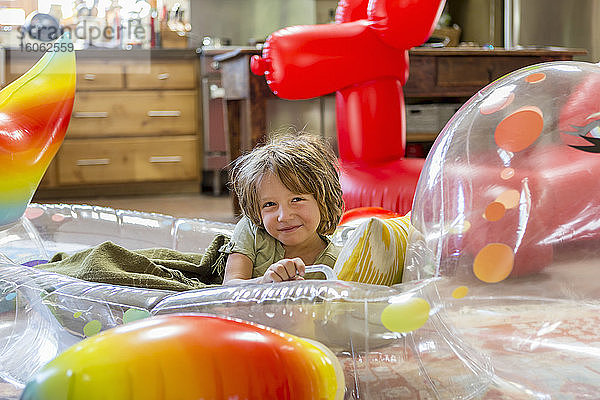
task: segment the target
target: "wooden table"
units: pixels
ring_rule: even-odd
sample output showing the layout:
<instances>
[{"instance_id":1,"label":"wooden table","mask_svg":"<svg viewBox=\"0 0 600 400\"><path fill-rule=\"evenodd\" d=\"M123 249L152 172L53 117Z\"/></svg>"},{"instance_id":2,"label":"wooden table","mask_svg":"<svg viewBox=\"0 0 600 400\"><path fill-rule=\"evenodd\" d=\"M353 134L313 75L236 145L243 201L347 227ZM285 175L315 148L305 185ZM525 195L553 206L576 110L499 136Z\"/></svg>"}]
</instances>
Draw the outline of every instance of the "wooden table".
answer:
<instances>
[{"instance_id":1,"label":"wooden table","mask_svg":"<svg viewBox=\"0 0 600 400\"><path fill-rule=\"evenodd\" d=\"M444 49L424 48L415 48L409 52L410 62L409 78L404 88L405 98L421 98L470 97L486 85L508 73L529 65L543 62L572 60L573 56L586 54L586 50L578 49L555 48L549 49L523 49L515 50L457 47Z\"/></svg>"}]
</instances>

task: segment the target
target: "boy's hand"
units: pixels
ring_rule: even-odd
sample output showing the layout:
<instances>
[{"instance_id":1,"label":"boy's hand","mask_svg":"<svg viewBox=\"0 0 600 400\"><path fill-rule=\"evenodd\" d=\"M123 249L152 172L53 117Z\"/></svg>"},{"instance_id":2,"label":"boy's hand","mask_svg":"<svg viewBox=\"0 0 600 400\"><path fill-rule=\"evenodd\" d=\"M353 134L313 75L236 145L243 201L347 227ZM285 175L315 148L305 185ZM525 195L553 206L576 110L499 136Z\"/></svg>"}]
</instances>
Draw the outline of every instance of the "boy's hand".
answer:
<instances>
[{"instance_id":1,"label":"boy's hand","mask_svg":"<svg viewBox=\"0 0 600 400\"><path fill-rule=\"evenodd\" d=\"M264 274L261 283L280 282L294 280L302 280L305 273L305 265L301 258L296 258L290 259L283 259L271 265Z\"/></svg>"}]
</instances>

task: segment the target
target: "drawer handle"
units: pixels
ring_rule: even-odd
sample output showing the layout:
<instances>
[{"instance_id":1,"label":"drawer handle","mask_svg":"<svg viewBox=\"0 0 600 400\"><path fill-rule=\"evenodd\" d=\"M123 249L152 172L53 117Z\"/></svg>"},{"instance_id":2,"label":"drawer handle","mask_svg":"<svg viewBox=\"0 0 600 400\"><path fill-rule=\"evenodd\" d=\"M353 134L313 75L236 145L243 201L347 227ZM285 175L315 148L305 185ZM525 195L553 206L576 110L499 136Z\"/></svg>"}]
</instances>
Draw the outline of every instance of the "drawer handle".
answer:
<instances>
[{"instance_id":1,"label":"drawer handle","mask_svg":"<svg viewBox=\"0 0 600 400\"><path fill-rule=\"evenodd\" d=\"M86 166L105 165L109 165L110 163L110 159L106 158L99 158L97 159L81 159L77 160L76 165L79 166Z\"/></svg>"},{"instance_id":2,"label":"drawer handle","mask_svg":"<svg viewBox=\"0 0 600 400\"><path fill-rule=\"evenodd\" d=\"M148 159L150 163L179 163L183 161L183 157L181 156L152 156Z\"/></svg>"},{"instance_id":3,"label":"drawer handle","mask_svg":"<svg viewBox=\"0 0 600 400\"><path fill-rule=\"evenodd\" d=\"M170 74L168 73L161 73L157 75L157 78L160 80L166 80L170 78Z\"/></svg>"},{"instance_id":4,"label":"drawer handle","mask_svg":"<svg viewBox=\"0 0 600 400\"><path fill-rule=\"evenodd\" d=\"M173 111L166 111L168 110L162 111L156 110L152 110L147 112L147 116L152 117L180 117L182 112L177 110Z\"/></svg>"},{"instance_id":5,"label":"drawer handle","mask_svg":"<svg viewBox=\"0 0 600 400\"><path fill-rule=\"evenodd\" d=\"M94 81L96 79L97 75L92 73L88 73L84 74L84 79L90 81Z\"/></svg>"},{"instance_id":6,"label":"drawer handle","mask_svg":"<svg viewBox=\"0 0 600 400\"><path fill-rule=\"evenodd\" d=\"M107 118L108 116L108 112L76 112L72 114L74 118Z\"/></svg>"}]
</instances>

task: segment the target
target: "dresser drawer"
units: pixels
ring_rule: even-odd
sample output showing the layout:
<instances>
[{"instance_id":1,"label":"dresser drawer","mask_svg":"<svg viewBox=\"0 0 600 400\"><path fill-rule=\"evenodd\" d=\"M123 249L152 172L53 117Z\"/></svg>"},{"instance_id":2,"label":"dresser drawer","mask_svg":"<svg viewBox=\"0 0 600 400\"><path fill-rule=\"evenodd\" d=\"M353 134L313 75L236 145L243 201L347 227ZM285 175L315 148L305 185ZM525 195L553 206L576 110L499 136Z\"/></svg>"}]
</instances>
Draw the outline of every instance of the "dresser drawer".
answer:
<instances>
[{"instance_id":1,"label":"dresser drawer","mask_svg":"<svg viewBox=\"0 0 600 400\"><path fill-rule=\"evenodd\" d=\"M97 139L69 140L64 142L59 154L58 163L58 180L61 185L154 181L199 179L198 162L198 144L195 136L177 136L166 138L153 138Z\"/></svg>"},{"instance_id":2,"label":"dresser drawer","mask_svg":"<svg viewBox=\"0 0 600 400\"><path fill-rule=\"evenodd\" d=\"M489 83L492 78L492 66L486 63L482 63L478 58L472 57L460 57L442 57L437 60L437 85L445 87L460 86L471 86L482 87Z\"/></svg>"},{"instance_id":3,"label":"dresser drawer","mask_svg":"<svg viewBox=\"0 0 600 400\"><path fill-rule=\"evenodd\" d=\"M168 63L166 62L152 62L152 65L142 64L127 64L125 68L126 70L126 84L128 89L193 89L197 87L196 70L196 62L190 62Z\"/></svg>"},{"instance_id":4,"label":"dresser drawer","mask_svg":"<svg viewBox=\"0 0 600 400\"><path fill-rule=\"evenodd\" d=\"M77 61L76 70L76 86L77 90L111 90L122 89L124 86L124 68L120 62L97 62ZM7 64L7 83L11 82L20 77L32 67L35 61L12 61Z\"/></svg>"},{"instance_id":5,"label":"dresser drawer","mask_svg":"<svg viewBox=\"0 0 600 400\"><path fill-rule=\"evenodd\" d=\"M122 89L124 86L124 68L121 63L97 62L78 62L76 67L77 71L77 76L76 80L77 84L77 90L99 90Z\"/></svg>"},{"instance_id":6,"label":"dresser drawer","mask_svg":"<svg viewBox=\"0 0 600 400\"><path fill-rule=\"evenodd\" d=\"M450 57L439 57L437 60L437 85L444 87L463 87L472 86L476 89L484 86L508 73L529 65L539 63L541 59L534 57L506 57L498 56L494 57L464 56L454 56Z\"/></svg>"},{"instance_id":7,"label":"dresser drawer","mask_svg":"<svg viewBox=\"0 0 600 400\"><path fill-rule=\"evenodd\" d=\"M107 91L103 92L77 92L72 116L66 138L108 136L131 136L192 134L196 132L197 118L196 91Z\"/></svg>"}]
</instances>

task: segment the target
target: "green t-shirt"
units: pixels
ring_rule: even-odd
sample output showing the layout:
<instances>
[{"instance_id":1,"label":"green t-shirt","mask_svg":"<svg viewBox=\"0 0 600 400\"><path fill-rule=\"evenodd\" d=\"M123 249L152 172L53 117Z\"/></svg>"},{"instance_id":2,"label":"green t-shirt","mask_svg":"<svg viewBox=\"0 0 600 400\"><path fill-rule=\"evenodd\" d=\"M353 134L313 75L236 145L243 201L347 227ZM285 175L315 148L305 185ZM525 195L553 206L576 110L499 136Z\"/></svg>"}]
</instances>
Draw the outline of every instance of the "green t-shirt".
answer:
<instances>
[{"instance_id":1,"label":"green t-shirt","mask_svg":"<svg viewBox=\"0 0 600 400\"><path fill-rule=\"evenodd\" d=\"M252 278L263 276L268 267L280 260L285 258L285 250L282 244L268 233L265 229L255 226L247 217L243 217L237 224L232 235L230 242L222 247L220 251L227 254L238 253L245 255L253 262L253 269ZM320 236L326 241L327 245L317 258L314 264L324 264L333 268L341 249L333 244L328 237ZM320 273L306 274L305 278L312 279L324 279L324 275Z\"/></svg>"}]
</instances>

